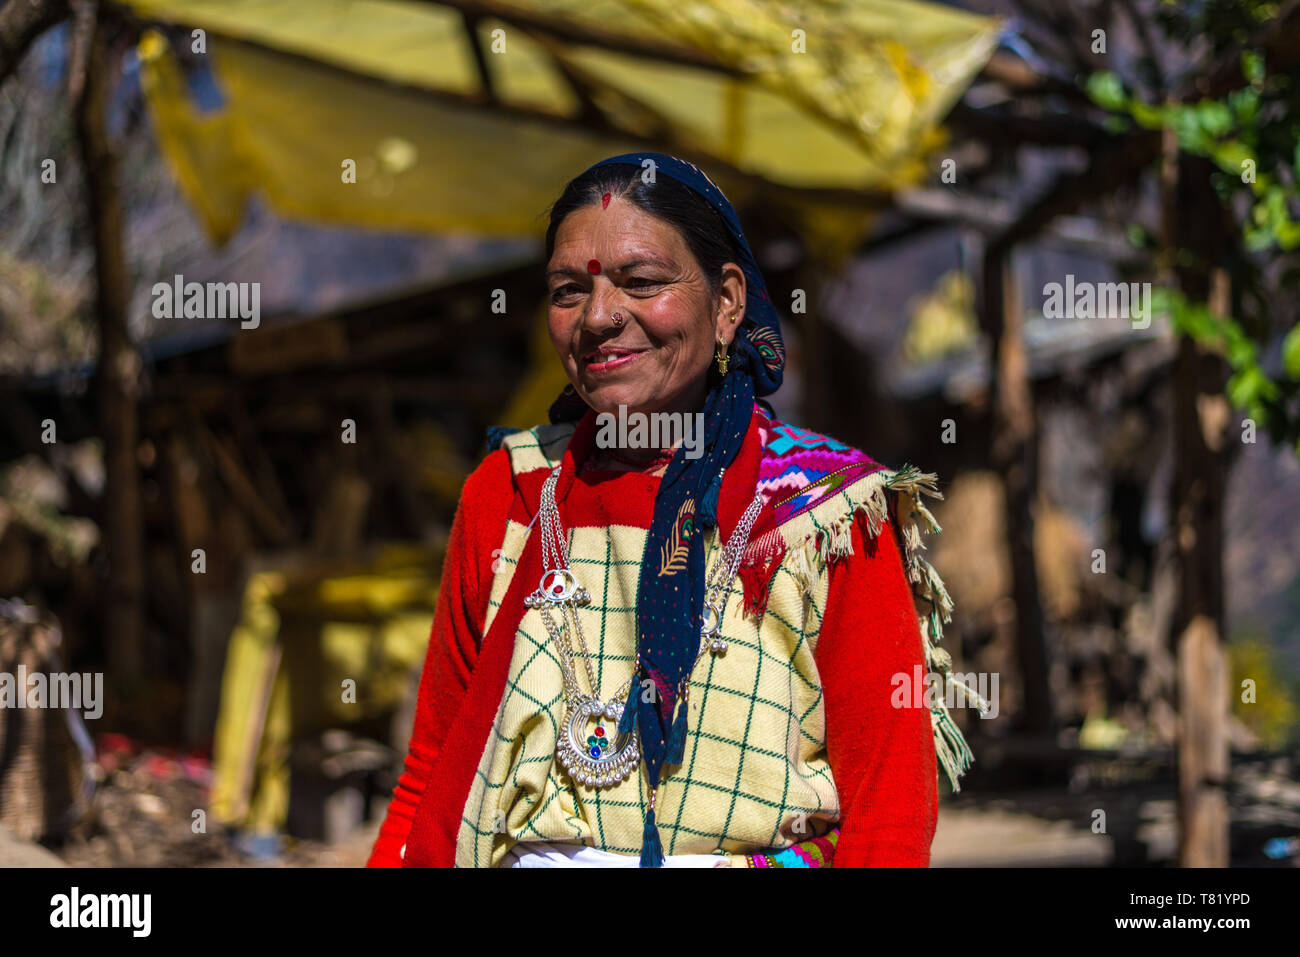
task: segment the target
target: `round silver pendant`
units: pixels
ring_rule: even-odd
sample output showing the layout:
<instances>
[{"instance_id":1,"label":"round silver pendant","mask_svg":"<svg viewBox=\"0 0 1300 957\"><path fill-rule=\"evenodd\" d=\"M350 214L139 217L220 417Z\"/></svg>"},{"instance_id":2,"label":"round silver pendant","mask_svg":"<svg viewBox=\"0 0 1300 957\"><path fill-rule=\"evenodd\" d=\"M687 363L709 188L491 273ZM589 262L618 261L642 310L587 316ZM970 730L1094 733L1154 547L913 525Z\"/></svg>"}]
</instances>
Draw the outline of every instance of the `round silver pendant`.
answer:
<instances>
[{"instance_id":1,"label":"round silver pendant","mask_svg":"<svg viewBox=\"0 0 1300 957\"><path fill-rule=\"evenodd\" d=\"M728 644L719 636L722 620L721 608L713 603L706 601L703 608L701 630L701 639L707 641L711 653L715 656L725 653Z\"/></svg>"},{"instance_id":2,"label":"round silver pendant","mask_svg":"<svg viewBox=\"0 0 1300 957\"><path fill-rule=\"evenodd\" d=\"M622 702L605 703L595 698L587 697L570 706L563 724L556 750L557 760L572 780L588 788L596 789L615 786L636 772L640 756L634 735L619 733L616 726L624 711Z\"/></svg>"},{"instance_id":3,"label":"round silver pendant","mask_svg":"<svg viewBox=\"0 0 1300 957\"><path fill-rule=\"evenodd\" d=\"M559 605L571 601L579 605L584 605L590 602L590 596L586 589L579 585L575 577L568 568L555 568L546 571L541 577L537 590L525 599L525 604L529 607L540 607L546 604Z\"/></svg>"},{"instance_id":4,"label":"round silver pendant","mask_svg":"<svg viewBox=\"0 0 1300 957\"><path fill-rule=\"evenodd\" d=\"M575 578L569 570L556 568L550 570L543 574L539 583L539 589L550 601L558 603L568 600L577 589L577 583Z\"/></svg>"}]
</instances>

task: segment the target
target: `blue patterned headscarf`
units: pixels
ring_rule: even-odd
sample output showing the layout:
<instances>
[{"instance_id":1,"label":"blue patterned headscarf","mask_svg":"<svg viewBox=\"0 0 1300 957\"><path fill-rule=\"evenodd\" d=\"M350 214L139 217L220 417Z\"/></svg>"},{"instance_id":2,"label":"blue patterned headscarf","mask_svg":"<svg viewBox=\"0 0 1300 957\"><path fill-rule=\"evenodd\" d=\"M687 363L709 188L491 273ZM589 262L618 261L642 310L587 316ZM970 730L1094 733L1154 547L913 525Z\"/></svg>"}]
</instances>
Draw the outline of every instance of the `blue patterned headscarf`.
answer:
<instances>
[{"instance_id":1,"label":"blue patterned headscarf","mask_svg":"<svg viewBox=\"0 0 1300 957\"><path fill-rule=\"evenodd\" d=\"M627 734L638 727L651 790L658 788L663 765L681 763L687 730L687 705L678 706L679 689L688 678L700 647L705 583L704 530L715 526L722 470L736 458L751 420L755 397L773 394L781 384L785 358L778 317L732 204L706 174L692 163L661 153L645 152L618 155L596 163L591 169L616 164L638 168L647 184L657 175L668 175L703 197L719 214L738 250L747 290L744 318L733 343L728 371L708 393L703 411L705 426L703 454L687 459L684 445L675 452L660 483L641 566L637 602L638 650L641 666L619 729ZM570 384L550 408L551 422L573 421L589 409ZM663 852L652 809L646 815L640 866L662 867ZM645 678L654 682L655 695L639 693Z\"/></svg>"}]
</instances>

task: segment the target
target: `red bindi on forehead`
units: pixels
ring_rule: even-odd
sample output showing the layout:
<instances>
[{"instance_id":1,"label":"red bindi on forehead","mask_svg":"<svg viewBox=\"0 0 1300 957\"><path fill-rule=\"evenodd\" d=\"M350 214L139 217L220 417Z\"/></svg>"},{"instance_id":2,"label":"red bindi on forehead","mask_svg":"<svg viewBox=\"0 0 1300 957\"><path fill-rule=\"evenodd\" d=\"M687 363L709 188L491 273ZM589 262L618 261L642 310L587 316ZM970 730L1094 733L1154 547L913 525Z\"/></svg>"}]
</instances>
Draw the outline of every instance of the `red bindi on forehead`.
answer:
<instances>
[{"instance_id":1,"label":"red bindi on forehead","mask_svg":"<svg viewBox=\"0 0 1300 957\"><path fill-rule=\"evenodd\" d=\"M601 265L599 260L593 258L588 262L587 267L590 274L599 274L601 270Z\"/></svg>"},{"instance_id":2,"label":"red bindi on forehead","mask_svg":"<svg viewBox=\"0 0 1300 957\"><path fill-rule=\"evenodd\" d=\"M611 198L611 193L607 192L602 195L602 209L607 208Z\"/></svg>"}]
</instances>

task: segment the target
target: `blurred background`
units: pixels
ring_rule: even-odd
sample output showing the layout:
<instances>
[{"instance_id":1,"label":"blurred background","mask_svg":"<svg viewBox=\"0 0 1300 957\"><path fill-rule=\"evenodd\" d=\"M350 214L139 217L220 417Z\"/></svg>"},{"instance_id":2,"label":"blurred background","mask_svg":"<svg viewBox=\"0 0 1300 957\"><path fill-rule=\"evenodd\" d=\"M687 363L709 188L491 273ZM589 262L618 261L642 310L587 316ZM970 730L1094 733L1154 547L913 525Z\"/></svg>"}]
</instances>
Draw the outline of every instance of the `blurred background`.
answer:
<instances>
[{"instance_id":1,"label":"blurred background","mask_svg":"<svg viewBox=\"0 0 1300 957\"><path fill-rule=\"evenodd\" d=\"M784 320L790 363L776 413L897 464L938 472L945 495L930 556L957 603L944 639L958 672L999 676L997 717L955 712L978 761L958 794L943 794L935 866L1296 866L1300 861L1300 256L1300 3L1250 0L914 3L895 0L124 0L0 1L0 600L0 673L103 673L103 711L0 708L0 865L331 866L363 863L404 757L448 529L463 479L483 457L486 427L538 425L565 379L546 337L542 239L548 207L568 180L600 157L644 148L697 162L732 199ZM188 283L234 285L258 311L204 318L163 301Z\"/></svg>"}]
</instances>

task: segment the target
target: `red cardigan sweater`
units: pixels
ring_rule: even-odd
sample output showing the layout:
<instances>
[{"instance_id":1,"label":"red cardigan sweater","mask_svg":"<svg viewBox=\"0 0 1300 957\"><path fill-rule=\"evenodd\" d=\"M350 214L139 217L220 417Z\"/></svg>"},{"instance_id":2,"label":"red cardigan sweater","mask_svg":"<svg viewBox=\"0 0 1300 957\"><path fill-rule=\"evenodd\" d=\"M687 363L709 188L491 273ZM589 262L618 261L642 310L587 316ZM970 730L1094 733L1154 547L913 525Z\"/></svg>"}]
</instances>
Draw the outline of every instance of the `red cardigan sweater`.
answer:
<instances>
[{"instance_id":1,"label":"red cardigan sweater","mask_svg":"<svg viewBox=\"0 0 1300 957\"><path fill-rule=\"evenodd\" d=\"M937 819L937 765L929 709L892 707L893 677L925 665L918 619L894 535L886 523L877 537L864 533L865 519L859 515L853 526L853 553L831 563L829 593L815 655L824 695L827 756L840 797L841 819L833 866L927 866ZM520 496L505 448L490 453L466 481L450 535L430 641L419 688L413 731L404 767L367 866L451 866L469 781L481 755L484 727L489 727L505 684L511 649L502 641L485 643L483 633L495 557L502 540L507 515L519 512ZM527 548L504 601L519 604L541 570L528 567ZM532 515L534 501L523 514Z\"/></svg>"}]
</instances>

